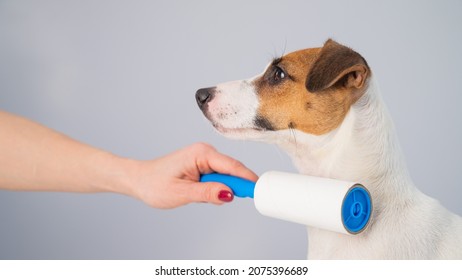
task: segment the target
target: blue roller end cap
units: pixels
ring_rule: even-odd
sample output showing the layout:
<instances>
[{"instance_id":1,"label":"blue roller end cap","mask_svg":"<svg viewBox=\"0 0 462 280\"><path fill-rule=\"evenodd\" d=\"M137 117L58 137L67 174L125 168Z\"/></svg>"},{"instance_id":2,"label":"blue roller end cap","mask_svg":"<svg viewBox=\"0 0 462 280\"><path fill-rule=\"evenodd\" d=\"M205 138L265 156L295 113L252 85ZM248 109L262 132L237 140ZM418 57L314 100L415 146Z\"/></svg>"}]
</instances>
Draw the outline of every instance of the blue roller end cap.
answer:
<instances>
[{"instance_id":1,"label":"blue roller end cap","mask_svg":"<svg viewBox=\"0 0 462 280\"><path fill-rule=\"evenodd\" d=\"M230 188L231 188L235 196L243 198L247 197L252 198L254 197L255 182L234 176L216 173L209 174L203 174L200 178L200 182L218 182L224 184Z\"/></svg>"},{"instance_id":2,"label":"blue roller end cap","mask_svg":"<svg viewBox=\"0 0 462 280\"><path fill-rule=\"evenodd\" d=\"M344 225L348 232L355 234L361 232L367 225L369 221L371 215L372 209L372 203L371 198L369 192L365 188L360 185L356 185L351 189L349 191L345 197L342 207L342 220Z\"/></svg>"}]
</instances>

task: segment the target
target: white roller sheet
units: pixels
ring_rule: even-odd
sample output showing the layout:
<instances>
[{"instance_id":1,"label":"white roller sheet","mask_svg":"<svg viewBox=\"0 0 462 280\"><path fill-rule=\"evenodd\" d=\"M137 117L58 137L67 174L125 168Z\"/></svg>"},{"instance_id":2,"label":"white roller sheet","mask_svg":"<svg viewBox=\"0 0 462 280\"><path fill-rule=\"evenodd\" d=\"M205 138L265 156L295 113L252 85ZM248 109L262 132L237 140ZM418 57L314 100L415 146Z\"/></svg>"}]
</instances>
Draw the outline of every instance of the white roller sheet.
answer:
<instances>
[{"instance_id":1,"label":"white roller sheet","mask_svg":"<svg viewBox=\"0 0 462 280\"><path fill-rule=\"evenodd\" d=\"M263 215L284 220L347 234L352 234L345 227L342 220L342 204L348 192L357 183L351 182L347 182L324 178L274 171L264 173L256 184L254 197L256 209Z\"/></svg>"}]
</instances>

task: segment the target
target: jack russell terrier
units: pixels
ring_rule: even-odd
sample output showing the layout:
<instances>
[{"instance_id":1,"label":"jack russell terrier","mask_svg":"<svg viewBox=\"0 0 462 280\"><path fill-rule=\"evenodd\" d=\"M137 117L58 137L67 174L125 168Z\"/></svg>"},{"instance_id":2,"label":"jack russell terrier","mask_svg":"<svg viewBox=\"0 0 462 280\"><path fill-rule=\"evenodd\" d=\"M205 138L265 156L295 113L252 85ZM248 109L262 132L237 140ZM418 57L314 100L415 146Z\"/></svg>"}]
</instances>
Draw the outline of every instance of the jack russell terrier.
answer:
<instances>
[{"instance_id":1,"label":"jack russell terrier","mask_svg":"<svg viewBox=\"0 0 462 280\"><path fill-rule=\"evenodd\" d=\"M367 186L375 203L370 224L364 232L355 236L345 235L308 226L308 259L462 259L462 218L442 207L438 201L425 195L415 187L409 176L395 135L393 123L381 98L377 84L365 59L355 51L329 39L323 47L299 50L273 60L262 74L250 79L230 82L198 90L195 97L199 107L218 132L230 138L256 140L276 144L289 154L300 173L310 175L348 181L358 181Z\"/></svg>"}]
</instances>

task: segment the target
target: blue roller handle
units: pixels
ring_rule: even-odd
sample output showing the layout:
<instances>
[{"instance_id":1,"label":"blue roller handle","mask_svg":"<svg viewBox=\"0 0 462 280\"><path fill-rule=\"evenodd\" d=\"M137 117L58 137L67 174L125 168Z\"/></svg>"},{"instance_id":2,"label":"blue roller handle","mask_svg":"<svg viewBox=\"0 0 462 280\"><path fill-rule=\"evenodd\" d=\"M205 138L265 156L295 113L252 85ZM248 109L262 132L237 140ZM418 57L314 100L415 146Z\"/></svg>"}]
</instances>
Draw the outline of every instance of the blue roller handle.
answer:
<instances>
[{"instance_id":1,"label":"blue roller handle","mask_svg":"<svg viewBox=\"0 0 462 280\"><path fill-rule=\"evenodd\" d=\"M230 188L231 188L235 196L243 198L247 197L254 198L255 182L235 176L216 173L212 173L210 174L203 174L200 178L200 182L218 182L224 184Z\"/></svg>"}]
</instances>

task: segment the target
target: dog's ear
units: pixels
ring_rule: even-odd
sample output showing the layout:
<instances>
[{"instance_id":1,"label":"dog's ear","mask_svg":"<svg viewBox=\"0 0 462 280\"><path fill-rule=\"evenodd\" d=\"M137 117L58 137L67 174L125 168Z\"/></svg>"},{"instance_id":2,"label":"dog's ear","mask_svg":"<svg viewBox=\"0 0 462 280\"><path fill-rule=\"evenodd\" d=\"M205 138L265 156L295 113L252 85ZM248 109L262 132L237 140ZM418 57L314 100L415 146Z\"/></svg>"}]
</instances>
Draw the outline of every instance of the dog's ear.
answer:
<instances>
[{"instance_id":1,"label":"dog's ear","mask_svg":"<svg viewBox=\"0 0 462 280\"><path fill-rule=\"evenodd\" d=\"M328 39L322 48L316 60L313 64L308 74L306 82L306 88L311 92L319 92L330 88L334 86L340 86L348 88L362 88L370 72L370 70L364 58L356 52L330 39Z\"/></svg>"}]
</instances>

